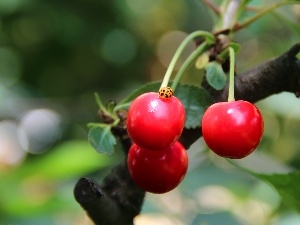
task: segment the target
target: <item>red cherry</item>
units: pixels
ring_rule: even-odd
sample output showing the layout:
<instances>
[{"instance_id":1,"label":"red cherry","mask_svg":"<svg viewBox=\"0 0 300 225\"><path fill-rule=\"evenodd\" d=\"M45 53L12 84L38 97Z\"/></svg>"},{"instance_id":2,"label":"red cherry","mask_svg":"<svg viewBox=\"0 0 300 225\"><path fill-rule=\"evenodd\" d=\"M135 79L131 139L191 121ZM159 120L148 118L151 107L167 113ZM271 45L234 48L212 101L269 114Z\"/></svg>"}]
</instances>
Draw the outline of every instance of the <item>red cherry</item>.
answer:
<instances>
[{"instance_id":1,"label":"red cherry","mask_svg":"<svg viewBox=\"0 0 300 225\"><path fill-rule=\"evenodd\" d=\"M174 144L164 149L157 151L149 150L142 148L135 144L132 145L129 151L128 158L128 167L132 178L137 185L142 189L146 191L159 194L168 192L173 189L181 182L185 175L187 170L188 164L188 157L185 149L179 142L175 142Z\"/></svg>"},{"instance_id":2,"label":"red cherry","mask_svg":"<svg viewBox=\"0 0 300 225\"><path fill-rule=\"evenodd\" d=\"M210 106L203 115L202 124L202 131L203 137L208 147L218 155L223 157L240 159L248 155L253 152L260 142L264 129L263 120L260 112L255 105L251 104L250 102L239 100L240 101L222 102L216 103Z\"/></svg>"},{"instance_id":3,"label":"red cherry","mask_svg":"<svg viewBox=\"0 0 300 225\"><path fill-rule=\"evenodd\" d=\"M151 92L140 95L133 101L129 109L127 119L127 130L129 135L133 142L142 147L148 149L162 149L167 147L177 141L180 136L184 126L185 118L185 112L184 107L180 100L174 96L167 98L160 98L158 93Z\"/></svg>"}]
</instances>

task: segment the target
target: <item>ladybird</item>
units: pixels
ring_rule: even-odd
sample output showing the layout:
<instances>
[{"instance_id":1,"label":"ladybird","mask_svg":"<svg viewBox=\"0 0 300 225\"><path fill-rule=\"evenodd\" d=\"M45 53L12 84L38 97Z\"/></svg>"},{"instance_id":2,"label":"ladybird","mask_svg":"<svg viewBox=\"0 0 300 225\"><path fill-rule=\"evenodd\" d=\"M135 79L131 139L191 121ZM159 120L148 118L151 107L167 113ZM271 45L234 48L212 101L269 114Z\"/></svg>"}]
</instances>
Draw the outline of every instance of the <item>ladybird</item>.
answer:
<instances>
[{"instance_id":1,"label":"ladybird","mask_svg":"<svg viewBox=\"0 0 300 225\"><path fill-rule=\"evenodd\" d=\"M174 92L173 92L172 88L168 87L164 87L160 88L160 89L158 93L160 98L163 98L168 99L172 97Z\"/></svg>"}]
</instances>

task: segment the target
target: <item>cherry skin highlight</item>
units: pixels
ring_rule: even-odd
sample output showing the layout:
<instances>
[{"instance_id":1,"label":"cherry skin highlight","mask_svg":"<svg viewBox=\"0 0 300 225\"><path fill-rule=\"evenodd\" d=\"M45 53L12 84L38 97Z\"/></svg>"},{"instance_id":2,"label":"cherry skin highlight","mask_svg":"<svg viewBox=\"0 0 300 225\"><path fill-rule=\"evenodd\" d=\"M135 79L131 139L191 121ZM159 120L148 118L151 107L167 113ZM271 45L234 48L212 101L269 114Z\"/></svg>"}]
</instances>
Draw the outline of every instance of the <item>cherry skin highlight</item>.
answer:
<instances>
[{"instance_id":1,"label":"cherry skin highlight","mask_svg":"<svg viewBox=\"0 0 300 225\"><path fill-rule=\"evenodd\" d=\"M179 142L175 142L174 144L166 148L155 151L142 148L135 144L132 145L129 151L128 156L128 165L129 171L133 180L140 188L148 192L159 194L165 193L170 191L176 187L181 182L185 175L187 171L188 165L188 157L185 149Z\"/></svg>"},{"instance_id":2,"label":"cherry skin highlight","mask_svg":"<svg viewBox=\"0 0 300 225\"><path fill-rule=\"evenodd\" d=\"M171 145L177 141L180 136L184 126L185 118L185 112L184 107L180 100L174 96L167 98L160 98L158 93L151 92L140 95L133 101L128 111L127 122L127 130L129 135L133 142L142 147L148 149L162 149Z\"/></svg>"},{"instance_id":3,"label":"cherry skin highlight","mask_svg":"<svg viewBox=\"0 0 300 225\"><path fill-rule=\"evenodd\" d=\"M253 152L259 144L263 134L264 126L262 116L257 107L250 102L239 100L240 101L221 102L211 105L205 112L202 119L202 131L203 137L208 147L218 155L223 157L237 159L244 158Z\"/></svg>"}]
</instances>

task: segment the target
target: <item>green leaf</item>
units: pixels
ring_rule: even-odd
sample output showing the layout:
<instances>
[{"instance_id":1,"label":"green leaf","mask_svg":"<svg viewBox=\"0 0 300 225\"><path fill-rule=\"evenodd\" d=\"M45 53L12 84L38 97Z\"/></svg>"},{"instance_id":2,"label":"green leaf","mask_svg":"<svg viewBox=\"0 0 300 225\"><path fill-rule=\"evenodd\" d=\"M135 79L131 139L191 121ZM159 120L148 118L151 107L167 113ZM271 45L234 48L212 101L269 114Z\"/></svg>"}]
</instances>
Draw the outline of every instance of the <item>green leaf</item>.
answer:
<instances>
[{"instance_id":1,"label":"green leaf","mask_svg":"<svg viewBox=\"0 0 300 225\"><path fill-rule=\"evenodd\" d=\"M135 90L118 104L119 105L131 102L133 100L140 95L147 92L158 92L161 84L161 81L157 82L154 82L148 83L140 87Z\"/></svg>"},{"instance_id":2,"label":"green leaf","mask_svg":"<svg viewBox=\"0 0 300 225\"><path fill-rule=\"evenodd\" d=\"M205 42L206 42L211 45L212 43L213 45L216 41L214 37L213 39L210 35L206 35L205 38Z\"/></svg>"},{"instance_id":3,"label":"green leaf","mask_svg":"<svg viewBox=\"0 0 300 225\"><path fill-rule=\"evenodd\" d=\"M296 171L298 172L294 172L286 174L271 174L273 175L259 174L253 173L254 176L269 183L273 185L280 195L281 195L283 203L299 212L300 212L300 191L299 187L300 179L300 171Z\"/></svg>"},{"instance_id":4,"label":"green leaf","mask_svg":"<svg viewBox=\"0 0 300 225\"><path fill-rule=\"evenodd\" d=\"M274 160L267 155L256 151L250 155L242 159L235 160L229 159L228 161L234 165L250 174L259 179L269 184L275 188L281 197L284 204L300 212L300 191L299 187L300 179L300 171L292 171L291 168L286 165Z\"/></svg>"},{"instance_id":5,"label":"green leaf","mask_svg":"<svg viewBox=\"0 0 300 225\"><path fill-rule=\"evenodd\" d=\"M232 47L236 55L237 54L238 54L240 50L241 47L239 46L241 45L235 42L230 42L229 45L229 47Z\"/></svg>"},{"instance_id":6,"label":"green leaf","mask_svg":"<svg viewBox=\"0 0 300 225\"><path fill-rule=\"evenodd\" d=\"M108 155L109 156L113 155L114 151L114 145L116 145L116 140L114 136L111 132L111 127L109 126L105 126L107 127L96 127L92 128L89 132L88 137L89 142L91 145L97 152Z\"/></svg>"},{"instance_id":7,"label":"green leaf","mask_svg":"<svg viewBox=\"0 0 300 225\"><path fill-rule=\"evenodd\" d=\"M224 88L226 83L226 79L227 79L226 75L223 70L221 65L218 62L214 61L209 63L208 63L205 68L206 68L206 77L208 82L211 86L217 90L220 90Z\"/></svg>"},{"instance_id":8,"label":"green leaf","mask_svg":"<svg viewBox=\"0 0 300 225\"><path fill-rule=\"evenodd\" d=\"M184 106L185 107L186 115L185 127L189 129L190 128L194 128L199 127L201 122L204 111L213 103L213 99L205 89L190 85L184 84L179 84L176 89L175 94L176 97L180 99Z\"/></svg>"},{"instance_id":9,"label":"green leaf","mask_svg":"<svg viewBox=\"0 0 300 225\"><path fill-rule=\"evenodd\" d=\"M107 105L107 111L112 114L115 106L116 105L114 101L109 101L109 103Z\"/></svg>"}]
</instances>

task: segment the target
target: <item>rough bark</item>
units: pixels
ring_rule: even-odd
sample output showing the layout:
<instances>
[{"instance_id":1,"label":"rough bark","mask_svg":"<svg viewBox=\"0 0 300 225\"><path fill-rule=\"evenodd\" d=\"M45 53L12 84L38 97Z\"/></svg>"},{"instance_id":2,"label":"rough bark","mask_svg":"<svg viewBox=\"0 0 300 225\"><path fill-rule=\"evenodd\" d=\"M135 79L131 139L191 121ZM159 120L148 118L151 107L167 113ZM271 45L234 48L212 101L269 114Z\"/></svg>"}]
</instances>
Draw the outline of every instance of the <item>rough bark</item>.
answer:
<instances>
[{"instance_id":1,"label":"rough bark","mask_svg":"<svg viewBox=\"0 0 300 225\"><path fill-rule=\"evenodd\" d=\"M129 174L126 162L117 166L104 180L101 186L95 181L89 178L81 178L75 187L74 194L77 201L87 213L96 225L132 225L134 216L138 215L142 206L145 193L134 184ZM265 62L260 65L240 74L235 77L235 96L236 100L241 99L252 102L256 102L271 95L286 91L294 93L298 98L300 91L300 60L296 57L300 50L300 43L295 45L289 50L277 58ZM184 146L188 149L197 139L201 137L201 132L199 129L185 129L182 134L180 140ZM224 90L216 91L204 83L204 85L217 102L222 101L226 101L228 90L227 86ZM130 141L124 130L121 133L114 133L121 138L125 151L129 149Z\"/></svg>"}]
</instances>

